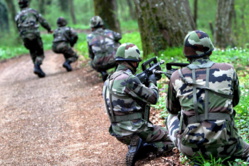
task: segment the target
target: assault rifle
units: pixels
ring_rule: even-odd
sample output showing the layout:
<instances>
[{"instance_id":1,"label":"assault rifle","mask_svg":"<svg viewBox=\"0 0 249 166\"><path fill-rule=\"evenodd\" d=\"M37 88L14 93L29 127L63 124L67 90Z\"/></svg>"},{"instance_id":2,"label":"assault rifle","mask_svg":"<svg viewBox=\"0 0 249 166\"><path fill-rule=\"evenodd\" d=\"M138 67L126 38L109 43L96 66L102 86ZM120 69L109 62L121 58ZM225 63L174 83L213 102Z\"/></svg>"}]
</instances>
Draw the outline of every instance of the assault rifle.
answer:
<instances>
[{"instance_id":1,"label":"assault rifle","mask_svg":"<svg viewBox=\"0 0 249 166\"><path fill-rule=\"evenodd\" d=\"M169 80L173 72L180 68L185 67L190 64L186 63L179 63L169 62L171 63L166 63L166 67L167 71L166 72L159 70L154 70L153 73L156 74L164 74Z\"/></svg>"},{"instance_id":2,"label":"assault rifle","mask_svg":"<svg viewBox=\"0 0 249 166\"><path fill-rule=\"evenodd\" d=\"M157 73L156 71L161 71L161 69L160 65L164 63L164 61L162 60L159 62L158 62L156 57L154 57L150 59L145 62L141 65L142 67L143 72L136 75L140 80L143 84L148 85L148 79L151 74L155 74L156 75L156 79L157 81L161 79L161 73Z\"/></svg>"}]
</instances>

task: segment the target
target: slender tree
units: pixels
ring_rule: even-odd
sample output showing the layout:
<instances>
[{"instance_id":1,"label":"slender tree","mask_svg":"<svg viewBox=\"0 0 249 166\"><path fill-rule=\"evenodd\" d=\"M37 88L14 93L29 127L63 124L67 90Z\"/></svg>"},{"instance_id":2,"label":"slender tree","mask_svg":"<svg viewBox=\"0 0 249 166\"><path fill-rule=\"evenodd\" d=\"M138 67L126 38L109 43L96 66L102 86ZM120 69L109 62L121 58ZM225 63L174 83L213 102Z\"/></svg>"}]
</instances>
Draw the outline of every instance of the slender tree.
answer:
<instances>
[{"instance_id":1,"label":"slender tree","mask_svg":"<svg viewBox=\"0 0 249 166\"><path fill-rule=\"evenodd\" d=\"M76 15L75 17L75 13L74 10L75 12L74 7L74 1L73 0L69 0L70 13L73 23L73 24L77 24Z\"/></svg>"},{"instance_id":2,"label":"slender tree","mask_svg":"<svg viewBox=\"0 0 249 166\"><path fill-rule=\"evenodd\" d=\"M217 0L218 5L217 6L216 20L214 32L214 43L216 47L225 48L228 46L233 46L234 44L234 42L232 38L232 19L234 8L234 0Z\"/></svg>"},{"instance_id":3,"label":"slender tree","mask_svg":"<svg viewBox=\"0 0 249 166\"><path fill-rule=\"evenodd\" d=\"M16 10L13 0L5 0L6 3L11 14L11 19L14 26L15 24L15 17L17 13Z\"/></svg>"},{"instance_id":4,"label":"slender tree","mask_svg":"<svg viewBox=\"0 0 249 166\"><path fill-rule=\"evenodd\" d=\"M39 12L42 14L46 13L45 12L45 3L46 5L45 0L40 0L38 1L39 3Z\"/></svg>"},{"instance_id":5,"label":"slender tree","mask_svg":"<svg viewBox=\"0 0 249 166\"><path fill-rule=\"evenodd\" d=\"M182 46L183 40L188 31L193 30L194 28L193 24L190 23L193 22L193 19L186 8L186 2L181 0L144 0L142 1L138 0L134 0L136 6L139 28L141 35L142 45L145 56L152 52L158 55L159 51L166 49L168 47L178 46Z\"/></svg>"},{"instance_id":6,"label":"slender tree","mask_svg":"<svg viewBox=\"0 0 249 166\"><path fill-rule=\"evenodd\" d=\"M65 13L69 11L69 5L70 1L69 3L70 0L59 0L60 8L61 6L61 11L65 12Z\"/></svg>"},{"instance_id":7,"label":"slender tree","mask_svg":"<svg viewBox=\"0 0 249 166\"><path fill-rule=\"evenodd\" d=\"M193 15L194 22L197 28L197 24L198 12L198 0L194 0L194 17Z\"/></svg>"},{"instance_id":8,"label":"slender tree","mask_svg":"<svg viewBox=\"0 0 249 166\"><path fill-rule=\"evenodd\" d=\"M9 27L8 12L6 7L0 0L0 32L1 30L0 34L2 32L9 32Z\"/></svg>"},{"instance_id":9,"label":"slender tree","mask_svg":"<svg viewBox=\"0 0 249 166\"><path fill-rule=\"evenodd\" d=\"M127 0L127 3L128 5L131 18L135 20L136 18L137 20L136 13L133 1L131 0Z\"/></svg>"},{"instance_id":10,"label":"slender tree","mask_svg":"<svg viewBox=\"0 0 249 166\"><path fill-rule=\"evenodd\" d=\"M116 0L94 0L94 9L95 15L96 15L100 16L103 20L105 25L105 27L118 32L121 32L120 25L117 15L117 4Z\"/></svg>"}]
</instances>

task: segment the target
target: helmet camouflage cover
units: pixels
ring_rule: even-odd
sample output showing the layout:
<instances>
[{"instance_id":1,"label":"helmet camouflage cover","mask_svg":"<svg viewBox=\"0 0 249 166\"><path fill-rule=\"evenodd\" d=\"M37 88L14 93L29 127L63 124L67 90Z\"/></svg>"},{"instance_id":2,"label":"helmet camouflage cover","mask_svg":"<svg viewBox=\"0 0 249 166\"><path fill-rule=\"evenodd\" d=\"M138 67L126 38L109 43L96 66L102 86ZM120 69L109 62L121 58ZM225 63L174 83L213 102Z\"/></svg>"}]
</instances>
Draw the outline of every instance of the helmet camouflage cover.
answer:
<instances>
[{"instance_id":1,"label":"helmet camouflage cover","mask_svg":"<svg viewBox=\"0 0 249 166\"><path fill-rule=\"evenodd\" d=\"M203 57L201 56L209 55L214 49L213 43L212 42L209 36L204 32L199 30L194 30L196 31L192 31L187 34L184 40L184 55L189 58L194 58Z\"/></svg>"},{"instance_id":2,"label":"helmet camouflage cover","mask_svg":"<svg viewBox=\"0 0 249 166\"><path fill-rule=\"evenodd\" d=\"M57 25L60 26L66 26L67 24L67 22L65 18L61 17L60 16L57 20Z\"/></svg>"},{"instance_id":3,"label":"helmet camouflage cover","mask_svg":"<svg viewBox=\"0 0 249 166\"><path fill-rule=\"evenodd\" d=\"M102 18L99 16L95 16L91 18L90 23L90 27L93 28L101 26L105 25L104 24Z\"/></svg>"},{"instance_id":4,"label":"helmet camouflage cover","mask_svg":"<svg viewBox=\"0 0 249 166\"><path fill-rule=\"evenodd\" d=\"M20 8L24 8L28 6L29 4L29 0L18 0L18 4Z\"/></svg>"},{"instance_id":5,"label":"helmet camouflage cover","mask_svg":"<svg viewBox=\"0 0 249 166\"><path fill-rule=\"evenodd\" d=\"M137 46L131 43L125 43L121 45L120 45L116 53L115 58L116 61L129 61L140 62L141 60L140 52Z\"/></svg>"}]
</instances>

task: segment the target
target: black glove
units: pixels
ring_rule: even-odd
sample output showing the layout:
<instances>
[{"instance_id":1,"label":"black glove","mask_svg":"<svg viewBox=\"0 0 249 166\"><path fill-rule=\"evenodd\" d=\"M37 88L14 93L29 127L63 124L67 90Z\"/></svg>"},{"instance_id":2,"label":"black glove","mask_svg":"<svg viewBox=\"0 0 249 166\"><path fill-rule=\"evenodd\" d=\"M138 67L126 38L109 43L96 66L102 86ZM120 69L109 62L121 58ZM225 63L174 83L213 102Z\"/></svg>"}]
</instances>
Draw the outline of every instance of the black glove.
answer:
<instances>
[{"instance_id":1,"label":"black glove","mask_svg":"<svg viewBox=\"0 0 249 166\"><path fill-rule=\"evenodd\" d=\"M149 84L150 83L154 83L153 84L157 85L157 80L155 74L151 74L148 79Z\"/></svg>"}]
</instances>

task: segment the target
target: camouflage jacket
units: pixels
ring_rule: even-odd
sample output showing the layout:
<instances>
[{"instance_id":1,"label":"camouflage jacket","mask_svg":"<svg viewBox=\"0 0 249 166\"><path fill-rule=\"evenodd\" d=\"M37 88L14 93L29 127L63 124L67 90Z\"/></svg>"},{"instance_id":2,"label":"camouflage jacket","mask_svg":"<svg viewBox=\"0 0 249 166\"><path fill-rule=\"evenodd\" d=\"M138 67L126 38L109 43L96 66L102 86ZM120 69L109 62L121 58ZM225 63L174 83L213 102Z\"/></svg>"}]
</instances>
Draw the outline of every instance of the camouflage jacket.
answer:
<instances>
[{"instance_id":1,"label":"camouflage jacket","mask_svg":"<svg viewBox=\"0 0 249 166\"><path fill-rule=\"evenodd\" d=\"M232 65L225 63L214 63L208 59L201 58L194 60L191 64L186 67L174 72L171 76L168 89L167 108L170 113L175 115L181 112L179 127L178 137L181 138L179 147L181 152L187 155L191 155L189 150L185 151L183 147L188 147L192 149L193 153L200 152L208 156L211 154L218 157L225 157L233 155L241 155L243 150L241 139L235 126L233 118L235 113L233 107L238 104L240 96L239 83L237 75Z\"/></svg>"},{"instance_id":2,"label":"camouflage jacket","mask_svg":"<svg viewBox=\"0 0 249 166\"><path fill-rule=\"evenodd\" d=\"M208 59L201 58L194 61L186 67L181 69L182 74L185 79L189 82L194 82L192 72L189 68L195 69L195 81L198 85L205 86L209 87L208 95L208 99L205 94L205 90L201 88L196 89L197 98L196 105L197 103L198 114L203 114L205 109L205 100L209 101L208 102L208 113L222 113L233 114L233 107L239 103L240 94L239 85L239 81L235 70L232 65L225 63L214 63ZM195 106L193 98L193 88L190 84L186 84L180 75L179 71L175 71L171 76L169 85L168 89L167 106L168 111L172 114L177 114L182 110L185 115L190 116L195 115ZM206 78L206 67L210 67L209 73L210 73L208 78ZM206 79L210 80L206 83Z\"/></svg>"},{"instance_id":3,"label":"camouflage jacket","mask_svg":"<svg viewBox=\"0 0 249 166\"><path fill-rule=\"evenodd\" d=\"M106 110L111 120L111 115L121 118L123 117L127 117L127 115L131 115L133 119L141 119L134 122L131 120L123 120L117 123L112 123L109 131L111 135L118 136L124 136L131 135L135 132L138 132L144 128L144 126L150 126L150 127L154 126L142 118L136 118L137 113L141 115L144 113L145 105L150 104L155 104L158 99L158 88L152 83L149 84L149 87L147 87L143 84L140 81L134 74L132 70L127 67L126 65L120 64L115 72L111 75L107 79L104 84L103 91L103 95L105 102L106 106Z\"/></svg>"},{"instance_id":4,"label":"camouflage jacket","mask_svg":"<svg viewBox=\"0 0 249 166\"><path fill-rule=\"evenodd\" d=\"M70 27L62 26L63 27L58 27L54 32L53 36L54 38L53 42L55 43L62 42L66 42L72 44L70 45L74 45L77 42L78 36L76 32L71 28Z\"/></svg>"},{"instance_id":5,"label":"camouflage jacket","mask_svg":"<svg viewBox=\"0 0 249 166\"><path fill-rule=\"evenodd\" d=\"M17 27L19 31L21 37L26 37L24 36L30 33L36 33L38 36L39 34L39 23L48 31L52 30L51 29L50 26L47 22L42 16L42 15L37 12L36 10L29 8L24 8L16 15L15 20Z\"/></svg>"},{"instance_id":6,"label":"camouflage jacket","mask_svg":"<svg viewBox=\"0 0 249 166\"><path fill-rule=\"evenodd\" d=\"M99 28L97 29L87 36L87 40L88 46L89 56L93 61L93 63L97 65L99 64L100 65L104 63L108 63L108 61L114 61L114 56L119 45L120 45L118 41L122 38L121 34L107 29Z\"/></svg>"},{"instance_id":7,"label":"camouflage jacket","mask_svg":"<svg viewBox=\"0 0 249 166\"><path fill-rule=\"evenodd\" d=\"M135 112L142 111L143 111L143 106L146 104L154 104L157 102L158 96L158 88L152 83L150 83L149 87L147 87L143 84L140 81L126 65L120 64L115 72L111 75L108 78L104 85L104 100L106 101L108 109L109 110L111 109L110 104L111 101L112 109L111 111L113 111L115 115L123 115ZM110 101L110 94L112 98Z\"/></svg>"}]
</instances>

